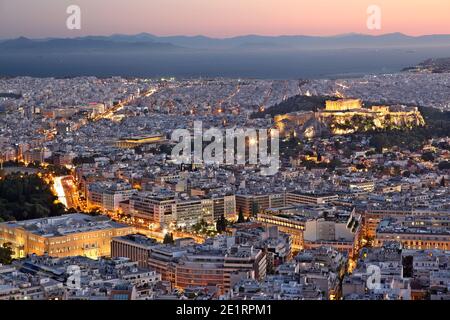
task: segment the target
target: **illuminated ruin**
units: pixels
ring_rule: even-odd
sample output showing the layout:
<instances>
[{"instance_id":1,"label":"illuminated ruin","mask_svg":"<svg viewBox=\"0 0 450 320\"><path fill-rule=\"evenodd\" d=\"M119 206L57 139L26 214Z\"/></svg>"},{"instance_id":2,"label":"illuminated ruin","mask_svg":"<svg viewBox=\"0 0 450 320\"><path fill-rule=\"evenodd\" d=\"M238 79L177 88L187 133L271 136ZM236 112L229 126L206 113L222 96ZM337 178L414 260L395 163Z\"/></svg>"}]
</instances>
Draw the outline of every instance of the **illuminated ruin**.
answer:
<instances>
[{"instance_id":1,"label":"illuminated ruin","mask_svg":"<svg viewBox=\"0 0 450 320\"><path fill-rule=\"evenodd\" d=\"M325 109L318 110L317 112L308 111L304 112L296 112L275 116L274 121L282 136L286 137L295 136L310 138L324 134L342 135L358 132L366 132L380 130L390 130L410 128L425 125L425 121L417 107L412 107L401 105L396 105L388 106L382 105L369 108L364 108L361 99L344 99L335 101L326 101Z\"/></svg>"}]
</instances>

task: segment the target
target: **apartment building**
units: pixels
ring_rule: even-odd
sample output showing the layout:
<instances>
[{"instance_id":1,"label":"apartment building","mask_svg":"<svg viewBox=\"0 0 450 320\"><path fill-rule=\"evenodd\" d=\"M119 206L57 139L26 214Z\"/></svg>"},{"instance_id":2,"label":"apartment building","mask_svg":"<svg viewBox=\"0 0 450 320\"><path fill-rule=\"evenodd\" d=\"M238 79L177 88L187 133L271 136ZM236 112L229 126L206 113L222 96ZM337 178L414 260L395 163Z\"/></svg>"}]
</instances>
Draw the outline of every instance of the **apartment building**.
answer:
<instances>
[{"instance_id":1,"label":"apartment building","mask_svg":"<svg viewBox=\"0 0 450 320\"><path fill-rule=\"evenodd\" d=\"M266 194L236 194L236 207L237 211L242 210L244 216L255 216L258 212L262 212L269 208L274 208L283 207L286 205L284 193L270 193Z\"/></svg>"},{"instance_id":2,"label":"apartment building","mask_svg":"<svg viewBox=\"0 0 450 320\"><path fill-rule=\"evenodd\" d=\"M144 192L139 192L130 197L130 213L139 223L150 224L154 223L163 226L174 225L182 227L189 227L197 223L202 219L210 223L216 221L222 214L228 217L234 216L235 212L235 200L234 196L224 196L211 198L189 197L178 197L175 193L167 192L154 193Z\"/></svg>"},{"instance_id":3,"label":"apartment building","mask_svg":"<svg viewBox=\"0 0 450 320\"><path fill-rule=\"evenodd\" d=\"M88 207L93 208L97 207L109 211L118 211L120 207L120 203L129 199L134 192L137 192L127 183L96 182L95 182L88 185L87 190L87 201Z\"/></svg>"},{"instance_id":4,"label":"apartment building","mask_svg":"<svg viewBox=\"0 0 450 320\"><path fill-rule=\"evenodd\" d=\"M426 249L450 250L450 239L449 218L447 217L434 218L432 219L425 217L413 217L398 218L386 218L381 221L376 231L375 244L377 246L382 246L385 242L394 241L400 242L405 249L415 249L419 250Z\"/></svg>"},{"instance_id":5,"label":"apartment building","mask_svg":"<svg viewBox=\"0 0 450 320\"><path fill-rule=\"evenodd\" d=\"M119 258L124 257L128 258L132 261L137 262L139 267L147 268L151 249L153 247L159 245L156 240L148 237L137 234L132 234L124 236L113 238L111 242L111 258Z\"/></svg>"},{"instance_id":6,"label":"apartment building","mask_svg":"<svg viewBox=\"0 0 450 320\"><path fill-rule=\"evenodd\" d=\"M329 204L339 199L338 195L332 194L321 194L307 193L303 193L296 191L292 192L286 192L286 205L304 204L317 205Z\"/></svg>"}]
</instances>

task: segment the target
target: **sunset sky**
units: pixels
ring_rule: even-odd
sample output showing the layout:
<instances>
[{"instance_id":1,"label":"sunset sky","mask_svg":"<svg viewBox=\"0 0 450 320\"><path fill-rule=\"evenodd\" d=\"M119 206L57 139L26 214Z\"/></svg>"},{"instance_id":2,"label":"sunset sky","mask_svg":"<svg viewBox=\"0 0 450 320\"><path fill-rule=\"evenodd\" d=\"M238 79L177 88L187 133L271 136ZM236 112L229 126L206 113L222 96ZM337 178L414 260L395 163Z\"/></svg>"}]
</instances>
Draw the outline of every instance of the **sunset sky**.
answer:
<instances>
[{"instance_id":1,"label":"sunset sky","mask_svg":"<svg viewBox=\"0 0 450 320\"><path fill-rule=\"evenodd\" d=\"M133 34L143 32L159 35L204 35L216 37L227 37L250 34L271 35L333 35L352 32L371 34L398 32L414 35L450 33L450 0L265 0L0 0L0 38L12 38L24 36L33 38L55 36L73 37L84 35L109 35L115 33ZM82 12L82 29L78 31L68 30L66 26L66 8L72 4L80 5ZM369 5L379 5L382 10L382 29L378 31L368 30L366 26L367 16L366 11Z\"/></svg>"}]
</instances>

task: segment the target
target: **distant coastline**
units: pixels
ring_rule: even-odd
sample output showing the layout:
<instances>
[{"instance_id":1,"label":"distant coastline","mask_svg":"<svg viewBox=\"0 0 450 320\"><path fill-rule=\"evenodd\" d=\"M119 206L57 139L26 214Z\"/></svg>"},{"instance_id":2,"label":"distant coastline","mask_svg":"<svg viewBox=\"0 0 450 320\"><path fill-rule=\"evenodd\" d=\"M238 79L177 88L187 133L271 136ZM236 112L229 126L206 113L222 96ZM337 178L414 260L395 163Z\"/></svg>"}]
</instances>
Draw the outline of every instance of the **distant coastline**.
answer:
<instances>
[{"instance_id":1,"label":"distant coastline","mask_svg":"<svg viewBox=\"0 0 450 320\"><path fill-rule=\"evenodd\" d=\"M109 77L113 76L154 78L163 77L173 77L187 79L205 77L272 79L293 79L348 78L371 74L395 73L426 60L450 56L450 36L442 35L415 37L398 34L375 36L353 34L334 37L289 36L279 37L247 36L223 39L218 39L203 37L159 37L148 34L141 34L133 36L115 35L109 37L95 36L65 39L43 39L35 40L21 37L13 40L0 41L0 76L67 77L86 76Z\"/></svg>"},{"instance_id":2,"label":"distant coastline","mask_svg":"<svg viewBox=\"0 0 450 320\"><path fill-rule=\"evenodd\" d=\"M415 66L405 68L401 71L417 72L440 73L449 73L450 71L450 57L445 58L429 59L428 59Z\"/></svg>"}]
</instances>

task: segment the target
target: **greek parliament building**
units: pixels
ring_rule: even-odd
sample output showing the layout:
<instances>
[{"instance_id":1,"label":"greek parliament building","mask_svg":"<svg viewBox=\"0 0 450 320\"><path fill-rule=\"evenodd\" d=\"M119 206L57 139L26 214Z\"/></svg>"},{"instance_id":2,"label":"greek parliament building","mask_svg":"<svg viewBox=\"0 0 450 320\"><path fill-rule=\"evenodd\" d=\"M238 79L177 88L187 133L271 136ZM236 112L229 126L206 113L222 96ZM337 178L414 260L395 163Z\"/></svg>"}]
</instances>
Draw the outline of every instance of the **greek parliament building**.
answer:
<instances>
[{"instance_id":1,"label":"greek parliament building","mask_svg":"<svg viewBox=\"0 0 450 320\"><path fill-rule=\"evenodd\" d=\"M55 257L84 256L95 259L104 256L110 256L111 250L111 239L114 237L127 235L133 233L134 228L123 224L117 223L104 216L93 216L81 214L70 214L61 216L16 222L8 222L0 224L0 245L7 243L11 244L14 251L14 258L20 258L25 257L30 254L42 255L47 254Z\"/></svg>"}]
</instances>

